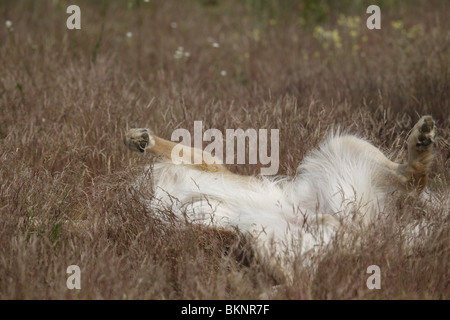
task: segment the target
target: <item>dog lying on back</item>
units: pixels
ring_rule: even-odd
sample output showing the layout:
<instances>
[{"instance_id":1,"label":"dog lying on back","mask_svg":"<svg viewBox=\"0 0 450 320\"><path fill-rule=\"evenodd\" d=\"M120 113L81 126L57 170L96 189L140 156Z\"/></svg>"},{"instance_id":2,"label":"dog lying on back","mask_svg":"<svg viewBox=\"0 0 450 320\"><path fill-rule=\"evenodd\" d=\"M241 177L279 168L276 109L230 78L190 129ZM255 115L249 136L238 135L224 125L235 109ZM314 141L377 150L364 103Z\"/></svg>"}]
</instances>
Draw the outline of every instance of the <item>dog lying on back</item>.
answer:
<instances>
[{"instance_id":1,"label":"dog lying on back","mask_svg":"<svg viewBox=\"0 0 450 320\"><path fill-rule=\"evenodd\" d=\"M142 199L155 213L170 209L181 223L192 223L208 227L242 232L254 239L255 251L261 259L266 259L271 264L283 264L285 259L299 254L306 255L327 244L339 228L367 224L383 209L387 195L396 190L419 197L426 189L428 173L434 156L436 126L431 116L423 116L413 128L408 138L408 158L406 163L401 164L390 161L380 150L367 141L353 135L334 134L329 136L317 149L312 151L298 168L295 176L291 178L275 178L235 175L210 154L198 149L189 148L190 155L200 152L203 160L201 164L173 163L171 159L172 150L177 144L154 135L149 129L131 129L125 135L124 140L129 149L143 153L152 153L159 158L151 167L150 177L144 174L138 185L152 190L152 199ZM301 248L301 252L294 252L294 248Z\"/></svg>"}]
</instances>

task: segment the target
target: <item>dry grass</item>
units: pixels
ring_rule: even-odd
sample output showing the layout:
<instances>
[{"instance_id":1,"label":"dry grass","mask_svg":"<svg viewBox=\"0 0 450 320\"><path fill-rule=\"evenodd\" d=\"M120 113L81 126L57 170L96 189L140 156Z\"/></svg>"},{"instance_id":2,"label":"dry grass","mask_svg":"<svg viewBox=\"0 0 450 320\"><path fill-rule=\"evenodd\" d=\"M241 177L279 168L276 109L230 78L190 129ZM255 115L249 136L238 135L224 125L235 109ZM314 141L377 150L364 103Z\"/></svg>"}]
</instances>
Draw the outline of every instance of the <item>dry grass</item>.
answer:
<instances>
[{"instance_id":1,"label":"dry grass","mask_svg":"<svg viewBox=\"0 0 450 320\"><path fill-rule=\"evenodd\" d=\"M339 6L333 1L283 1L283 5L268 1L171 1L167 0L107 2L77 1L82 10L82 30L70 31L65 28L67 1L1 1L0 61L0 299L256 299L273 285L274 281L262 265L250 260L244 263L232 254L239 245L235 236L214 230L200 230L194 227L183 230L162 224L133 197L128 187L138 173L139 167L148 161L128 152L121 140L126 127L150 127L167 139L175 128L192 129L194 120L202 120L206 128L280 128L280 173L292 175L307 151L316 146L331 128L340 125L367 138L398 161L405 157L405 137L419 115L432 114L437 121L440 136L430 186L442 202L448 201L449 186L450 28L447 1L382 2L382 30L370 31L365 26L365 5L353 6L346 0ZM333 250L317 262L317 274L296 267L294 284L276 292L274 299L449 299L449 214L447 205L425 210L409 201L395 206L354 245L343 247L337 242ZM411 251L399 246L399 235L394 226L404 219L428 219L433 222L431 234ZM379 264L382 274L382 290L368 290L365 285L367 265ZM83 289L70 291L66 287L66 267L72 264L80 265ZM260 172L258 166L229 166L233 171L248 174ZM179 45L191 55L176 61L174 55ZM326 30L338 30L339 37L326 38L317 26ZM12 20L14 31L7 31L4 20ZM362 21L351 27L352 16L359 16Z\"/></svg>"}]
</instances>

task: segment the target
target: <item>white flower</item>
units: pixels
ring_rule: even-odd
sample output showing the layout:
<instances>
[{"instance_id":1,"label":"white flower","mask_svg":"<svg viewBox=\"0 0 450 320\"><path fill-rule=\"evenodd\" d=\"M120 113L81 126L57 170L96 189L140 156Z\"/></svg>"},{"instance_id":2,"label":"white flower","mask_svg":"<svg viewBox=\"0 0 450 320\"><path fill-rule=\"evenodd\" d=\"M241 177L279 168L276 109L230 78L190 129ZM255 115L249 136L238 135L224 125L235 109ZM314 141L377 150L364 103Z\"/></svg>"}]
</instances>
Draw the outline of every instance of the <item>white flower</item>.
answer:
<instances>
[{"instance_id":1,"label":"white flower","mask_svg":"<svg viewBox=\"0 0 450 320\"><path fill-rule=\"evenodd\" d=\"M171 21L170 26L172 29L176 29L178 26L177 22L172 22Z\"/></svg>"},{"instance_id":2,"label":"white flower","mask_svg":"<svg viewBox=\"0 0 450 320\"><path fill-rule=\"evenodd\" d=\"M133 35L132 32L127 32L126 35L127 38L132 38Z\"/></svg>"},{"instance_id":3,"label":"white flower","mask_svg":"<svg viewBox=\"0 0 450 320\"><path fill-rule=\"evenodd\" d=\"M179 46L174 54L174 59L179 60L183 58L189 58L190 56L190 54L187 50L186 52L182 46Z\"/></svg>"},{"instance_id":4,"label":"white flower","mask_svg":"<svg viewBox=\"0 0 450 320\"><path fill-rule=\"evenodd\" d=\"M185 54L184 51L184 49L181 45L176 51L174 55L174 58L177 60L181 59Z\"/></svg>"},{"instance_id":5,"label":"white flower","mask_svg":"<svg viewBox=\"0 0 450 320\"><path fill-rule=\"evenodd\" d=\"M224 70L223 69L220 73L221 76L225 77L227 74L228 73Z\"/></svg>"},{"instance_id":6,"label":"white flower","mask_svg":"<svg viewBox=\"0 0 450 320\"><path fill-rule=\"evenodd\" d=\"M215 48L219 48L219 43L215 42L213 44L212 42L212 47Z\"/></svg>"},{"instance_id":7,"label":"white flower","mask_svg":"<svg viewBox=\"0 0 450 320\"><path fill-rule=\"evenodd\" d=\"M149 0L144 0L144 2L149 3L151 1Z\"/></svg>"},{"instance_id":8,"label":"white flower","mask_svg":"<svg viewBox=\"0 0 450 320\"><path fill-rule=\"evenodd\" d=\"M7 29L11 29L12 25L12 22L10 20L6 20L5 24Z\"/></svg>"}]
</instances>

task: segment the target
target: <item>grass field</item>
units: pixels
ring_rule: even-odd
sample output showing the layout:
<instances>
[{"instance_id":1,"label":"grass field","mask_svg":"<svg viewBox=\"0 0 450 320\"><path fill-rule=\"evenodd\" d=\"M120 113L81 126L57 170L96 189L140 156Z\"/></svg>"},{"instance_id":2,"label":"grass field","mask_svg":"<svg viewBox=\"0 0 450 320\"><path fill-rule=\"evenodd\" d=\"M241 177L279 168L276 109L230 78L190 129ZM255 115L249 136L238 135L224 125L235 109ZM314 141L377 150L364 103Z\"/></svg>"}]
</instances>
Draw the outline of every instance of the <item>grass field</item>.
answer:
<instances>
[{"instance_id":1,"label":"grass field","mask_svg":"<svg viewBox=\"0 0 450 320\"><path fill-rule=\"evenodd\" d=\"M450 187L450 5L448 1L430 0L399 1L243 0L58 1L1 0L0 11L0 299L257 299L275 284L266 267L255 261L244 263L223 249L237 247L236 236L191 226L183 230L160 222L130 192L130 185L149 159L128 151L121 140L127 127L149 127L167 139L175 128L193 129L194 120L202 120L205 128L280 129L280 174L292 176L305 154L338 125L368 139L397 162L406 159L406 135L421 115L432 114L440 131L429 186L441 203L437 208L425 209L412 201L399 201L351 247L344 247L338 244L316 264L316 273L297 265L293 282L271 296L277 299L450 299L450 227L448 202ZM431 230L412 251L400 246L395 225L423 218L432 221ZM67 6L77 3L81 9L81 30L67 30ZM373 3L381 7L381 30L368 30L366 8ZM368 265L380 265L382 289L370 291L366 286ZM81 290L67 290L67 266L78 265L81 269ZM229 165L230 170L244 174L258 174L260 165Z\"/></svg>"}]
</instances>

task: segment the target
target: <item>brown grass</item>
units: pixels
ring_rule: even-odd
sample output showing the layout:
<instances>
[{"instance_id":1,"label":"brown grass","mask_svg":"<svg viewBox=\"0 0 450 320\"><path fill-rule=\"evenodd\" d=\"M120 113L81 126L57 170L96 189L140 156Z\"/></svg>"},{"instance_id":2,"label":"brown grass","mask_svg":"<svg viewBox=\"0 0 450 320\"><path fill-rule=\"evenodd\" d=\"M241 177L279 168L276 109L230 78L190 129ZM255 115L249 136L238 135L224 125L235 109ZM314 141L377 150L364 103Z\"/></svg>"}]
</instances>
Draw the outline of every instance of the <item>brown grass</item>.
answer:
<instances>
[{"instance_id":1,"label":"brown grass","mask_svg":"<svg viewBox=\"0 0 450 320\"><path fill-rule=\"evenodd\" d=\"M292 175L307 151L316 146L329 130L338 125L366 137L397 161L406 158L405 137L420 115L433 114L439 128L438 147L429 185L443 203L448 200L450 171L450 116L450 43L449 4L445 1L382 2L382 30L369 31L365 26L365 5L355 6L346 0L340 6L334 1L283 1L283 5L265 1L192 1L153 0L148 3L140 1L76 1L82 10L82 30L69 31L66 27L68 1L2 1L0 8L0 160L0 299L253 299L268 291L275 282L263 265L248 259L236 259L234 253L239 245L236 235L193 227L182 230L163 224L139 203L128 189L142 165L149 161L127 151L121 139L126 127L150 127L162 137L169 138L175 128L193 129L193 120L202 120L205 128L253 128L280 129L280 174ZM289 299L449 299L449 219L448 204L425 210L410 201L397 204L352 245L345 247L337 241L332 251L317 262L317 274L297 266L293 284L278 291L273 298ZM425 219L433 221L432 231L411 251L401 247L395 225L406 219ZM366 268L373 263L381 267L382 290L368 290ZM66 268L72 264L81 266L82 290L68 290ZM336 48L333 41L314 36L316 26L339 32L341 48ZM258 165L233 165L229 169L244 174L259 173ZM338 23L340 13L346 17L359 16L361 20L354 29ZM173 55L180 45L191 54L177 61ZM4 20L12 20L14 31L7 31ZM395 29L390 22L403 21L403 27ZM210 41L220 43L220 48L213 48Z\"/></svg>"}]
</instances>

